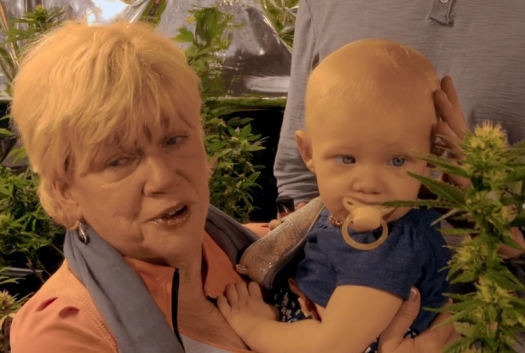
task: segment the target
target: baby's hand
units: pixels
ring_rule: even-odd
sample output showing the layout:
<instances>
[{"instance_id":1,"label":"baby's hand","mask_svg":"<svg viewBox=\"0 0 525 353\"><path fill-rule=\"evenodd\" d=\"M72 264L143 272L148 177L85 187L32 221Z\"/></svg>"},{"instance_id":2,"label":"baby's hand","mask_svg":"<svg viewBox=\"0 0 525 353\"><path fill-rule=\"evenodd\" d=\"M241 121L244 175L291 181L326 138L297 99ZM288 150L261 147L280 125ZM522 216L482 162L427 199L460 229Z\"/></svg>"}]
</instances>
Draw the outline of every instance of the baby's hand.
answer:
<instances>
[{"instance_id":1,"label":"baby's hand","mask_svg":"<svg viewBox=\"0 0 525 353\"><path fill-rule=\"evenodd\" d=\"M261 290L258 284L254 282L247 284L243 282L228 285L226 289L226 297L223 296L218 298L217 304L220 311L233 329L242 339L246 341L246 337L255 332L254 328L260 323L269 320L274 321L278 319L278 313L277 309L268 304L263 301Z\"/></svg>"}]
</instances>

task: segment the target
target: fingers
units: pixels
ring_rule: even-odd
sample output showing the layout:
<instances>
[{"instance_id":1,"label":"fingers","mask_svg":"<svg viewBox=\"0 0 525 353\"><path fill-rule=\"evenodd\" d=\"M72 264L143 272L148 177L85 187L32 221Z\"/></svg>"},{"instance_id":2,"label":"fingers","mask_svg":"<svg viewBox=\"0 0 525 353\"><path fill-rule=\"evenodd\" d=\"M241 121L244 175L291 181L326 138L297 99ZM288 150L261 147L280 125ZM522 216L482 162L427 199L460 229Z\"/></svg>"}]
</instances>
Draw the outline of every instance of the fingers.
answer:
<instances>
[{"instance_id":1,"label":"fingers","mask_svg":"<svg viewBox=\"0 0 525 353\"><path fill-rule=\"evenodd\" d=\"M221 296L217 298L217 306L222 315L226 318L230 318L232 311L232 309L229 303L227 298L223 296Z\"/></svg>"},{"instance_id":2,"label":"fingers","mask_svg":"<svg viewBox=\"0 0 525 353\"><path fill-rule=\"evenodd\" d=\"M379 351L385 353L396 352L396 351L404 340L404 336L415 320L420 310L420 296L418 290L414 288L411 291L409 299L403 303L394 318L385 331L381 334L381 338L379 344Z\"/></svg>"},{"instance_id":3,"label":"fingers","mask_svg":"<svg viewBox=\"0 0 525 353\"><path fill-rule=\"evenodd\" d=\"M457 93L451 77L447 75L442 78L441 83L441 90L445 93L448 98L448 99L453 106L460 106L459 101Z\"/></svg>"},{"instance_id":4,"label":"fingers","mask_svg":"<svg viewBox=\"0 0 525 353\"><path fill-rule=\"evenodd\" d=\"M301 202L297 204L296 209L297 210L303 207L308 203L306 202Z\"/></svg>"},{"instance_id":5,"label":"fingers","mask_svg":"<svg viewBox=\"0 0 525 353\"><path fill-rule=\"evenodd\" d=\"M240 282L235 284L236 292L237 297L239 301L242 301L247 299L250 295L248 291L248 287L246 283L244 282Z\"/></svg>"},{"instance_id":6,"label":"fingers","mask_svg":"<svg viewBox=\"0 0 525 353\"><path fill-rule=\"evenodd\" d=\"M237 289L236 284L232 283L230 284L228 284L226 288L226 295L227 299L230 304L235 304L239 301L239 297Z\"/></svg>"},{"instance_id":7,"label":"fingers","mask_svg":"<svg viewBox=\"0 0 525 353\"><path fill-rule=\"evenodd\" d=\"M462 153L460 145L461 139L456 133L449 125L448 123L443 121L439 121L436 125L434 129L434 134L440 137L440 144L436 144L435 148L439 150L445 151L449 152L447 157L451 162L463 160L464 156ZM465 178L460 177L451 175L450 178L460 187L466 187L470 184L470 180ZM440 152L439 155L443 155Z\"/></svg>"},{"instance_id":8,"label":"fingers","mask_svg":"<svg viewBox=\"0 0 525 353\"><path fill-rule=\"evenodd\" d=\"M248 285L248 295L253 298L258 300L263 301L263 297L261 289L259 285L255 282L250 282Z\"/></svg>"},{"instance_id":9,"label":"fingers","mask_svg":"<svg viewBox=\"0 0 525 353\"><path fill-rule=\"evenodd\" d=\"M461 109L457 93L451 78L449 76L445 76L441 82L441 89L434 92L433 96L436 110L440 118L443 122L447 123L451 130L462 140L464 137L465 133L469 131L469 127Z\"/></svg>"},{"instance_id":10,"label":"fingers","mask_svg":"<svg viewBox=\"0 0 525 353\"><path fill-rule=\"evenodd\" d=\"M232 283L227 285L225 290L226 296L221 296L217 298L217 305L222 314L227 318L231 316L235 310L244 305L250 296L247 285L243 281L238 283ZM262 295L259 288L259 293L262 301ZM252 291L256 291L253 288Z\"/></svg>"},{"instance_id":11,"label":"fingers","mask_svg":"<svg viewBox=\"0 0 525 353\"><path fill-rule=\"evenodd\" d=\"M274 219L269 222L269 229L272 230L273 230L279 226L282 222L280 220Z\"/></svg>"},{"instance_id":12,"label":"fingers","mask_svg":"<svg viewBox=\"0 0 525 353\"><path fill-rule=\"evenodd\" d=\"M453 325L451 324L446 325L442 325L446 320L450 319L451 315L447 313L440 313L432 323L430 329L437 338L438 341L444 343L448 342L450 337L456 334L459 336L455 330ZM452 304L450 300L447 305Z\"/></svg>"},{"instance_id":13,"label":"fingers","mask_svg":"<svg viewBox=\"0 0 525 353\"><path fill-rule=\"evenodd\" d=\"M270 230L269 225L269 223L247 223L243 225L258 236L262 237L266 235Z\"/></svg>"},{"instance_id":14,"label":"fingers","mask_svg":"<svg viewBox=\"0 0 525 353\"><path fill-rule=\"evenodd\" d=\"M283 223L287 216L285 216L280 219L275 219L270 221L269 224L269 229L272 230L273 230ZM295 210L297 210L303 207L308 203L306 202L300 202L295 206Z\"/></svg>"},{"instance_id":15,"label":"fingers","mask_svg":"<svg viewBox=\"0 0 525 353\"><path fill-rule=\"evenodd\" d=\"M427 353L441 353L444 349L446 347L460 338L460 334L456 333L452 325L451 324L445 326L428 329L418 336L413 339L414 343L414 353L424 352Z\"/></svg>"},{"instance_id":16,"label":"fingers","mask_svg":"<svg viewBox=\"0 0 525 353\"><path fill-rule=\"evenodd\" d=\"M520 246L522 250L525 250L525 239L521 230L517 227L513 227L511 230L511 238Z\"/></svg>"},{"instance_id":17,"label":"fingers","mask_svg":"<svg viewBox=\"0 0 525 353\"><path fill-rule=\"evenodd\" d=\"M440 313L432 323L430 328L414 339L416 348L417 347L420 351L423 347L425 352L432 353L440 353L449 344L460 338L460 335L456 331L453 324L442 325L442 324L452 316L447 313ZM452 301L450 300L445 306L451 305Z\"/></svg>"},{"instance_id":18,"label":"fingers","mask_svg":"<svg viewBox=\"0 0 525 353\"><path fill-rule=\"evenodd\" d=\"M451 315L447 313L440 313L433 321L430 327L432 328L436 327L440 325L451 317ZM452 300L448 299L450 300L443 306L446 307L452 304Z\"/></svg>"},{"instance_id":19,"label":"fingers","mask_svg":"<svg viewBox=\"0 0 525 353\"><path fill-rule=\"evenodd\" d=\"M521 248L521 250L516 249L507 245L500 245L498 253L508 259L516 258L524 253L525 247L525 239L521 231L518 227L513 227L511 230L511 237Z\"/></svg>"},{"instance_id":20,"label":"fingers","mask_svg":"<svg viewBox=\"0 0 525 353\"><path fill-rule=\"evenodd\" d=\"M461 139L457 135L450 127L446 122L439 121L434 128L434 133L439 140L436 146L439 149L450 152L448 156L450 158L461 159L461 147L459 146Z\"/></svg>"},{"instance_id":21,"label":"fingers","mask_svg":"<svg viewBox=\"0 0 525 353\"><path fill-rule=\"evenodd\" d=\"M252 281L248 286L245 282L241 282L237 283L233 283L226 286L226 297L231 307L239 304L248 300L252 295L256 298L262 298L262 293L260 288L258 284Z\"/></svg>"},{"instance_id":22,"label":"fingers","mask_svg":"<svg viewBox=\"0 0 525 353\"><path fill-rule=\"evenodd\" d=\"M413 339L409 338L403 339L404 335L418 315L420 307L419 294L415 298L411 298L402 305L394 319L381 336L379 344L379 353L440 353L449 344L460 338L460 336L455 330L452 324L441 326L451 315L443 313L437 317L429 328Z\"/></svg>"},{"instance_id":23,"label":"fingers","mask_svg":"<svg viewBox=\"0 0 525 353\"><path fill-rule=\"evenodd\" d=\"M459 144L462 140L456 133L449 125L447 122L439 121L434 128L434 133L437 137L441 137L440 142L452 149L458 152L459 148Z\"/></svg>"}]
</instances>

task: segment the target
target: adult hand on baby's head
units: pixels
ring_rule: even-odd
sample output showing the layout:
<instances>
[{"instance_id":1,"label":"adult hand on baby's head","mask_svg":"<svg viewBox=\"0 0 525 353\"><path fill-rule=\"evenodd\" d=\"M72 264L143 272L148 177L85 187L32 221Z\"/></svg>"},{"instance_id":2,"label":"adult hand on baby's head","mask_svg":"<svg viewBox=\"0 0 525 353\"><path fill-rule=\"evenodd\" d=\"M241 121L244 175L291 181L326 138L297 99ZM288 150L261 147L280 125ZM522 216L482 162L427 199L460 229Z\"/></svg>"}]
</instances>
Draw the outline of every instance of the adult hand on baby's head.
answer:
<instances>
[{"instance_id":1,"label":"adult hand on baby's head","mask_svg":"<svg viewBox=\"0 0 525 353\"><path fill-rule=\"evenodd\" d=\"M442 136L441 143L444 145L442 146L453 152L449 156L449 158L458 160L462 158L459 149L458 143L462 141L466 133L469 132L469 127L461 108L455 87L450 76L445 76L441 82L441 89L435 91L433 96L436 110L440 119L435 128L434 133L438 136ZM466 187L470 183L467 179L454 176L449 176L459 187Z\"/></svg>"},{"instance_id":2,"label":"adult hand on baby's head","mask_svg":"<svg viewBox=\"0 0 525 353\"><path fill-rule=\"evenodd\" d=\"M421 304L419 292L414 288L408 300L404 302L393 320L384 332L380 336L378 353L439 353L449 344L457 340L460 336L454 329L453 325L438 326L450 316L446 314L440 314L434 321L430 328L423 332L415 338L404 338L405 334L413 323L419 313Z\"/></svg>"},{"instance_id":3,"label":"adult hand on baby's head","mask_svg":"<svg viewBox=\"0 0 525 353\"><path fill-rule=\"evenodd\" d=\"M464 136L470 129L461 108L456 90L452 80L449 76L445 76L441 82L441 89L435 91L433 96L436 110L441 120L436 126L435 130L435 134L445 137L442 142L448 150L453 151L449 158L459 160L464 157L460 155L458 143L463 140ZM508 258L512 258L520 255L524 252L507 246L502 246L499 253ZM525 241L521 231L517 228L512 228L512 237L525 251ZM467 179L455 176L449 176L459 187L467 187L471 181Z\"/></svg>"},{"instance_id":4,"label":"adult hand on baby's head","mask_svg":"<svg viewBox=\"0 0 525 353\"><path fill-rule=\"evenodd\" d=\"M444 76L441 82L441 89L434 92L434 100L436 109L442 121L448 125L450 129L458 139L463 139L464 135L470 130L467 122L461 108L456 90L452 80L450 76Z\"/></svg>"}]
</instances>

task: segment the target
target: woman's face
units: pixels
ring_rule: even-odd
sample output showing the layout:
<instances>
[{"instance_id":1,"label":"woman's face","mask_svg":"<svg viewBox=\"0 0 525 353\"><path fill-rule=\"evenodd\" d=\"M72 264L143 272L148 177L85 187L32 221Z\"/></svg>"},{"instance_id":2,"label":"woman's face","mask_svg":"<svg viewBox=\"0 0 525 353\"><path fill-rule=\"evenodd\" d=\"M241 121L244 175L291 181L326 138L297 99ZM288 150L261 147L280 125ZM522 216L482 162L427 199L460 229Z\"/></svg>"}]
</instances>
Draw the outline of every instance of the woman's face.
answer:
<instances>
[{"instance_id":1,"label":"woman's face","mask_svg":"<svg viewBox=\"0 0 525 353\"><path fill-rule=\"evenodd\" d=\"M172 117L178 121L172 124L176 129L158 128L156 134L149 131L136 141L135 146L126 148L114 143L104 147L86 171L76 172L66 194L77 217L87 223L103 238L125 256L150 262L175 266L187 256L195 256L195 252L201 250L205 221L209 204L207 160L204 148L200 122L196 118L189 122L177 117Z\"/></svg>"}]
</instances>

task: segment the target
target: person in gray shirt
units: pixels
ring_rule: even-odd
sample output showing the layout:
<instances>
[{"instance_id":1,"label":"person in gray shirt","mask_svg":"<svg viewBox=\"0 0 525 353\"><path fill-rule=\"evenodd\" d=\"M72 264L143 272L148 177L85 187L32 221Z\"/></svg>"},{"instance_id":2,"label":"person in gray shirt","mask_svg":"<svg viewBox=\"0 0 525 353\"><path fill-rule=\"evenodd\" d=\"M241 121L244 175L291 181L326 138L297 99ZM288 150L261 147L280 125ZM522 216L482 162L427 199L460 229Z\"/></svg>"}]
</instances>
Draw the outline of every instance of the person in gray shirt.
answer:
<instances>
[{"instance_id":1,"label":"person in gray shirt","mask_svg":"<svg viewBox=\"0 0 525 353\"><path fill-rule=\"evenodd\" d=\"M304 99L306 83L312 69L327 56L347 43L364 38L381 38L394 40L414 48L430 59L439 76L450 75L454 82L464 114L471 125L487 120L501 123L508 133L509 140L512 144L525 138L525 2L518 0L479 1L469 0L412 0L404 2L381 0L300 0L297 16L292 58L291 79L274 169L280 198L291 198L297 203L306 202L319 195L315 178L305 166L299 154L294 138L294 132L304 127Z\"/></svg>"}]
</instances>

